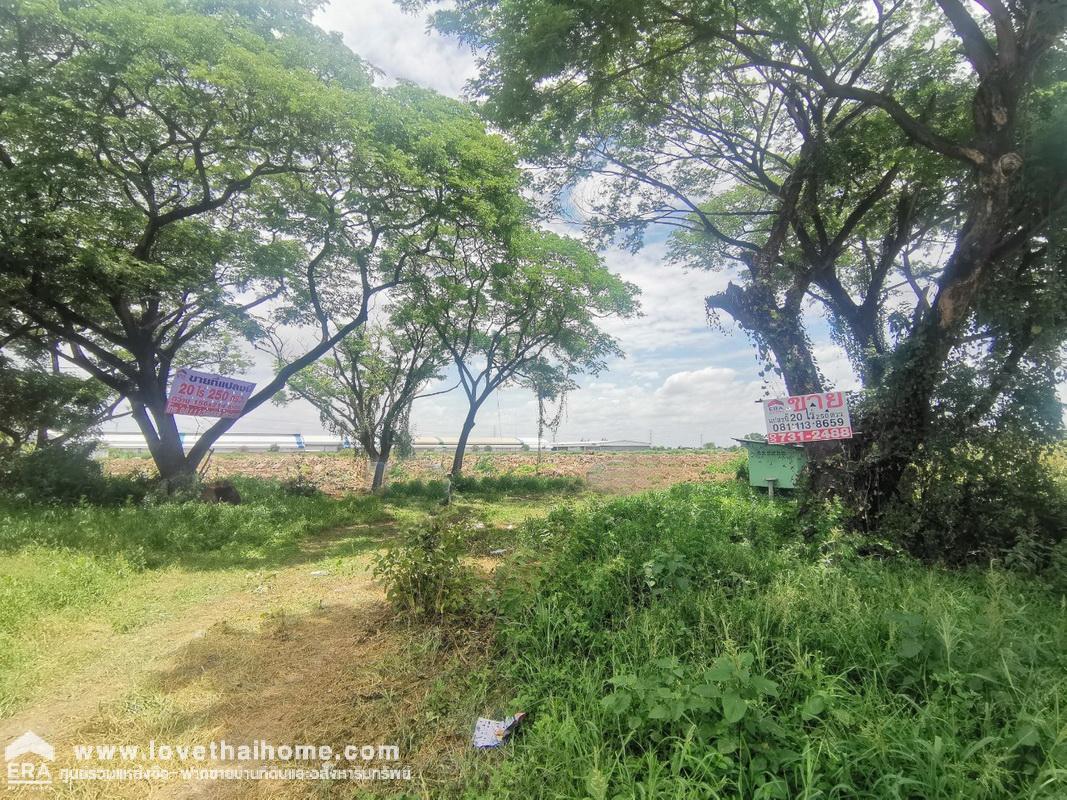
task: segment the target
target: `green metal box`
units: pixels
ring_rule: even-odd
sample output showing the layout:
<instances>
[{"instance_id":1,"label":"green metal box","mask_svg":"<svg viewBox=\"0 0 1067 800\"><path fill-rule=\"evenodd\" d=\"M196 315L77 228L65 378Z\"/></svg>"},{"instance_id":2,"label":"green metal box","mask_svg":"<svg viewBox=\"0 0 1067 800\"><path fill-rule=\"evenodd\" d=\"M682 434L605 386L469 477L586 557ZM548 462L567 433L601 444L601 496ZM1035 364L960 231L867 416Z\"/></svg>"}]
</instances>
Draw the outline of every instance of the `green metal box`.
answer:
<instances>
[{"instance_id":1,"label":"green metal box","mask_svg":"<svg viewBox=\"0 0 1067 800\"><path fill-rule=\"evenodd\" d=\"M759 441L744 439L735 439L746 447L748 454L749 482L753 486L780 488L795 488L797 479L806 462L806 453L802 446L769 444Z\"/></svg>"}]
</instances>

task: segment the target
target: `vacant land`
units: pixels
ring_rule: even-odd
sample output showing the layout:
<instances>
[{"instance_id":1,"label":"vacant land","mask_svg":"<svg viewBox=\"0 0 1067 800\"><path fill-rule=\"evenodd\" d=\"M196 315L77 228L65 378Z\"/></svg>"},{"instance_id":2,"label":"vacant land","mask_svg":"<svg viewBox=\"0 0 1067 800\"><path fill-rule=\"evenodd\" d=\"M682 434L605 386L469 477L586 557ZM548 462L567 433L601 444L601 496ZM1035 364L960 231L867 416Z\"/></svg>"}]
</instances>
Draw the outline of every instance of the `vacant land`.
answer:
<instances>
[{"instance_id":1,"label":"vacant land","mask_svg":"<svg viewBox=\"0 0 1067 800\"><path fill-rule=\"evenodd\" d=\"M373 558L405 529L437 511L436 501L415 497L392 500L292 496L270 482L239 481L242 506L211 506L195 503L118 507L47 508L10 503L0 516L0 741L7 742L29 728L66 753L76 743L120 742L147 747L150 740L182 746L217 740L320 741L324 743L396 743L416 774L435 775L463 754L470 722L489 702L483 672L489 669L490 628L483 622L412 627L392 613L371 573ZM475 531L466 561L475 576L488 576L499 558L487 554L507 547L519 521L544 514L554 498L498 498L492 503L459 497L449 514ZM89 784L55 791L61 797L181 797L181 784L148 781L129 784ZM307 786L225 782L205 787L207 797L306 796Z\"/></svg>"},{"instance_id":2,"label":"vacant land","mask_svg":"<svg viewBox=\"0 0 1067 800\"><path fill-rule=\"evenodd\" d=\"M731 473L724 467L741 457L736 453L713 451L684 451L680 452L577 453L493 452L468 452L465 470L472 477L496 475L575 477L585 480L593 491L618 494L665 488L680 482L695 482L721 479ZM365 461L347 452L331 453L310 452L306 453L230 453L213 456L206 474L211 479L241 477L307 480L329 494L336 495L367 490L370 480ZM389 482L442 479L451 465L451 452L420 452L410 459L398 460L390 467ZM113 474L155 474L151 459L138 457L114 457L106 460L106 468Z\"/></svg>"},{"instance_id":3,"label":"vacant land","mask_svg":"<svg viewBox=\"0 0 1067 800\"><path fill-rule=\"evenodd\" d=\"M799 524L789 500L772 501L731 480L732 461L705 462L700 484L617 498L594 494L461 496L447 512L428 494L328 497L266 479L236 478L242 506L150 502L116 507L49 507L5 501L0 532L0 741L32 728L66 753L77 743L194 745L214 740L397 745L414 779L358 785L344 781L144 781L54 788L56 796L256 798L290 797L549 798L1061 798L1067 791L1067 609L1061 584L999 568L943 570L886 551L866 558L829 512L818 527ZM451 576L464 600L427 616L401 614L371 572L378 554L407 541L405 567L433 588L443 544L429 536L413 551L406 531L427 531L443 519L463 536L460 570ZM499 752L473 751L468 744L474 720L521 711L531 716ZM286 456L218 458L217 464L286 463ZM677 455L608 456L630 465ZM335 456L304 456L297 463L348 464Z\"/></svg>"}]
</instances>

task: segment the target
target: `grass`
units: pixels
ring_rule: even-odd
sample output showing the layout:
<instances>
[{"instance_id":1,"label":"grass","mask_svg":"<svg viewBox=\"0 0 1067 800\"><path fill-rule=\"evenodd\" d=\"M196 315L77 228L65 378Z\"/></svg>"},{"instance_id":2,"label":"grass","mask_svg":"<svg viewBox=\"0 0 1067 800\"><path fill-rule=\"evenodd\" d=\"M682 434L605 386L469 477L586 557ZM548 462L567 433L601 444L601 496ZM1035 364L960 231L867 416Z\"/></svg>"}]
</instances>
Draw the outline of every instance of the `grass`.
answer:
<instances>
[{"instance_id":1,"label":"grass","mask_svg":"<svg viewBox=\"0 0 1067 800\"><path fill-rule=\"evenodd\" d=\"M276 481L238 480L242 506L190 504L52 507L7 501L0 507L0 718L41 707L43 692L66 681L101 707L98 712L51 706L45 716L84 716L93 737L197 742L216 735L303 736L314 741L399 741L420 777L404 797L503 798L1050 798L1067 797L1067 601L1048 584L995 567L950 572L901 558L859 559L829 512L820 530L799 530L789 501L770 501L736 482L680 486L661 492L607 500L582 493L459 492L447 514L466 530L464 564L492 585L480 614L418 622L390 617L370 583L371 555L440 509L429 491L343 498L294 495ZM522 710L531 716L500 752L474 752L467 747L472 719ZM352 797L351 785L323 787L322 796ZM242 796L254 797L283 787L249 786Z\"/></svg>"},{"instance_id":2,"label":"grass","mask_svg":"<svg viewBox=\"0 0 1067 800\"><path fill-rule=\"evenodd\" d=\"M0 497L0 720L25 707L50 686L102 658L122 637L178 625L189 636L201 625L188 618L233 593L248 594L271 582L273 574L298 572L296 578L311 587L322 580L305 576L316 570L369 583L369 553L388 544L399 525L415 524L438 510L435 500L417 496L380 498L364 495L335 498L294 494L280 482L235 478L242 505L148 502L115 506L38 504ZM453 512L471 518L481 540L481 553L496 547L526 515L543 513L544 495L535 500L478 498L457 497ZM270 594L255 596L265 602Z\"/></svg>"},{"instance_id":3,"label":"grass","mask_svg":"<svg viewBox=\"0 0 1067 800\"><path fill-rule=\"evenodd\" d=\"M452 787L456 797L714 798L1058 798L1067 795L1067 611L1063 598L1041 583L993 568L954 573L902 560L878 561L857 558L830 522L807 543L795 534L790 505L768 502L737 486L680 486L672 490L554 513L524 528L525 546L498 572L496 682L511 686L512 700L496 712L526 710L531 720L478 786Z\"/></svg>"}]
</instances>

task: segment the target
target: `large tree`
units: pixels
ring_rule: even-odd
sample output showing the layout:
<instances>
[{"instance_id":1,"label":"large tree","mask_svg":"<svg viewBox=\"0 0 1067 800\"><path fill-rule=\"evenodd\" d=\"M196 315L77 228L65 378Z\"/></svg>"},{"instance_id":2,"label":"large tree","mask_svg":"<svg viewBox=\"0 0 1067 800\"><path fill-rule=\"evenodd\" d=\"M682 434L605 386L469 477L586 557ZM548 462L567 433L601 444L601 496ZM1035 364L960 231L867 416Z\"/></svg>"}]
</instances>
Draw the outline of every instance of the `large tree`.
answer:
<instances>
[{"instance_id":1,"label":"large tree","mask_svg":"<svg viewBox=\"0 0 1067 800\"><path fill-rule=\"evenodd\" d=\"M736 282L708 301L709 309L727 312L772 354L791 392L824 388L802 324L805 303L822 304L873 396L861 419L867 436L853 453L865 466L854 487L862 487L864 508L877 512L894 492L907 465L918 455L938 417L949 366L974 340L988 343L975 357L987 365L973 373L995 399L1021 375L1017 360L1046 366L1065 330L1046 301L1048 280L1063 283L1062 262L1048 238L1061 224L1067 192L1063 157L1051 150L1053 122L1062 117L1065 5L1049 0L914 3L714 2L691 0L592 4L574 1L470 0L438 14L437 23L482 48L482 73L476 84L488 114L526 144L532 157L561 170L563 186L594 172L600 190L588 207L592 231L641 233L651 223L677 227L673 253L682 260L730 268ZM993 322L997 292L1012 275L1017 311L1044 335L1031 338Z\"/></svg>"},{"instance_id":2,"label":"large tree","mask_svg":"<svg viewBox=\"0 0 1067 800\"><path fill-rule=\"evenodd\" d=\"M188 478L211 446L236 420L219 419L184 453L174 416L164 413L168 383L177 366L232 367L242 338L262 347L284 325L310 334L303 346L246 404L245 414L267 401L296 373L364 324L374 295L401 282L436 248L442 227L498 235L516 207L517 170L509 147L486 131L463 105L405 86L378 91L360 59L308 21L314 4L290 0L202 2L198 0L109 0L59 5L22 2L5 6L0 33L0 181L4 315L11 329L59 341L63 357L128 401L163 478Z\"/></svg>"},{"instance_id":3,"label":"large tree","mask_svg":"<svg viewBox=\"0 0 1067 800\"><path fill-rule=\"evenodd\" d=\"M558 387L568 387L579 373L596 374L605 367L608 357L622 355L614 339L600 328L600 319L616 316L636 314L636 289L606 269L597 255L575 240L526 228L513 236L506 244L463 238L435 272L418 280L412 289L423 318L432 326L455 364L468 406L458 440L451 471L454 476L461 475L466 445L481 407L497 388L511 384L546 391L545 381L552 377Z\"/></svg>"}]
</instances>

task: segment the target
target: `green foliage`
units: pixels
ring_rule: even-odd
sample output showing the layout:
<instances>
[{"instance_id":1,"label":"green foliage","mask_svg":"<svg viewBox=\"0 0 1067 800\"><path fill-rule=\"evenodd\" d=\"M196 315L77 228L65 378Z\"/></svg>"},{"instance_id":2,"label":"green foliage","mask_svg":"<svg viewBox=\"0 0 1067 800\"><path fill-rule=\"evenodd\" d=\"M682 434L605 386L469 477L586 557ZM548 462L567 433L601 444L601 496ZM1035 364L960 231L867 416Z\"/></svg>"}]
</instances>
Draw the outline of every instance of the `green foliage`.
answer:
<instances>
[{"instance_id":1,"label":"green foliage","mask_svg":"<svg viewBox=\"0 0 1067 800\"><path fill-rule=\"evenodd\" d=\"M320 497L324 494L313 481L302 471L281 481L280 486L281 491L290 496L299 497Z\"/></svg>"},{"instance_id":2,"label":"green foliage","mask_svg":"<svg viewBox=\"0 0 1067 800\"><path fill-rule=\"evenodd\" d=\"M275 379L259 387L247 411L280 392L288 378L363 325L374 296L449 252L457 230L492 240L502 238L524 212L514 151L501 137L490 134L470 107L405 83L385 90L374 88L370 68L335 38L310 23L316 3L231 0L104 0L92 3L16 3L0 11L0 139L4 178L0 185L0 288L5 298L0 333L57 345L95 381L130 399L138 425L162 441L152 452L164 478L189 473L231 422L222 419L206 430L186 454L162 405L173 369L182 366L242 369L245 341L274 351L282 363ZM285 352L272 333L285 324L313 332L296 353Z\"/></svg>"},{"instance_id":3,"label":"green foliage","mask_svg":"<svg viewBox=\"0 0 1067 800\"><path fill-rule=\"evenodd\" d=\"M443 348L429 325L415 321L411 309L394 305L382 324L361 330L339 342L328 356L298 373L289 380L288 387L294 395L307 401L317 409L324 427L357 443L371 462L388 461L395 445L403 445L406 455L412 452L409 419L412 403L429 382L441 378L440 370L447 362ZM285 403L289 398L282 394L279 399Z\"/></svg>"},{"instance_id":4,"label":"green foliage","mask_svg":"<svg viewBox=\"0 0 1067 800\"><path fill-rule=\"evenodd\" d=\"M471 532L468 524L438 516L409 528L400 542L375 559L374 576L383 582L388 599L402 613L418 618L426 619L461 613L469 613L476 609L480 590L470 570L462 564Z\"/></svg>"},{"instance_id":5,"label":"green foliage","mask_svg":"<svg viewBox=\"0 0 1067 800\"><path fill-rule=\"evenodd\" d=\"M995 568L952 573L903 558L862 560L830 517L804 542L790 506L763 501L744 485L683 485L665 492L562 510L524 526L520 551L497 571L499 651L495 659L532 722L479 790L482 797L585 797L646 797L794 798L798 797L1055 798L1062 795L1067 749L1063 734L1067 701L1067 628L1062 598L1041 582Z\"/></svg>"},{"instance_id":6,"label":"green foliage","mask_svg":"<svg viewBox=\"0 0 1067 800\"><path fill-rule=\"evenodd\" d=\"M576 240L527 227L517 227L505 242L491 243L469 238L459 241L458 253L435 273L419 279L412 287L412 304L424 321L431 325L454 360L469 407L469 427L487 398L501 386L520 385L554 396L575 387L574 378L580 373L596 374L606 368L608 358L622 356L616 340L602 329L601 319L636 315L638 288L609 271L596 253ZM451 469L456 475L462 470L463 449L458 449Z\"/></svg>"},{"instance_id":7,"label":"green foliage","mask_svg":"<svg viewBox=\"0 0 1067 800\"><path fill-rule=\"evenodd\" d=\"M582 478L563 476L540 476L533 474L508 473L500 475L489 475L482 477L457 476L452 479L453 491L474 497L492 498L511 495L516 496L533 496L547 494L578 493L587 487ZM446 491L446 481L441 481L415 479L410 481L394 481L386 488L385 497L426 497L434 499L444 499Z\"/></svg>"},{"instance_id":8,"label":"green foliage","mask_svg":"<svg viewBox=\"0 0 1067 800\"><path fill-rule=\"evenodd\" d=\"M95 443L66 446L52 445L6 454L0 461L0 492L18 500L39 503L71 504L86 500L98 505L121 504L128 501L138 501L144 498L149 488L147 481L127 478L105 477L100 463L92 457Z\"/></svg>"},{"instance_id":9,"label":"green foliage","mask_svg":"<svg viewBox=\"0 0 1067 800\"><path fill-rule=\"evenodd\" d=\"M68 439L77 438L91 428L103 414L110 394L105 387L90 380L49 370L39 359L20 359L16 362L0 354L0 436L7 437L9 446L16 448L33 441L43 431L62 432Z\"/></svg>"},{"instance_id":10,"label":"green foliage","mask_svg":"<svg viewBox=\"0 0 1067 800\"><path fill-rule=\"evenodd\" d=\"M1052 547L1067 536L1067 488L1056 482L1042 456L1044 451L1032 441L1000 434L983 437L969 443L932 447L927 460L912 466L906 474L898 497L887 516L881 532L922 558L958 562L1004 558L1035 572L1048 565Z\"/></svg>"},{"instance_id":11,"label":"green foliage","mask_svg":"<svg viewBox=\"0 0 1067 800\"><path fill-rule=\"evenodd\" d=\"M294 553L298 543L309 532L382 517L380 502L374 497L354 497L338 500L321 496L293 496L279 482L234 480L243 502L239 505L207 504L195 499L177 503L173 499L109 507L84 503L73 507L53 507L28 499L0 498L0 551L13 552L31 546L67 549L92 555L124 557L129 564L152 568L180 561L196 565L267 564Z\"/></svg>"}]
</instances>

